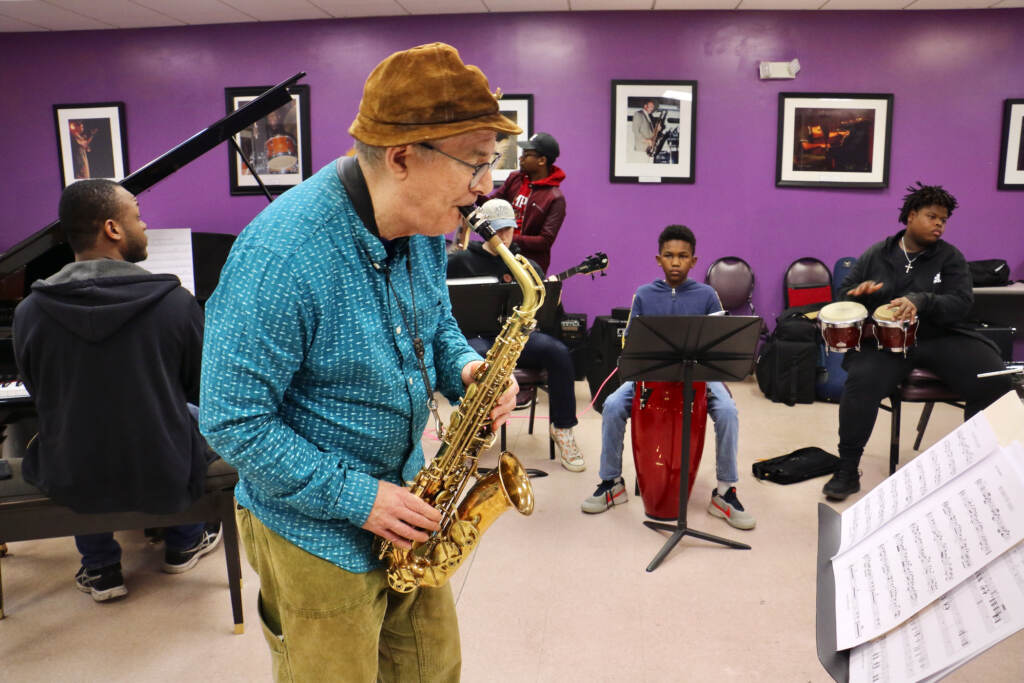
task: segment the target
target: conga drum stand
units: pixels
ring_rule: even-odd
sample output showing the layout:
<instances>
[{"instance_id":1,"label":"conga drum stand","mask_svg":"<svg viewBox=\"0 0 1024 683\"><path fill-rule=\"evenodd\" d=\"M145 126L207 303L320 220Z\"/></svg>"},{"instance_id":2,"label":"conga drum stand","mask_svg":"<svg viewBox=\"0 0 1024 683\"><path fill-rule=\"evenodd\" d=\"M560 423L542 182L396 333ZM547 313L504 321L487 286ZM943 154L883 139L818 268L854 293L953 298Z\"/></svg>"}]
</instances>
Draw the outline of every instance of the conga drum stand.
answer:
<instances>
[{"instance_id":1,"label":"conga drum stand","mask_svg":"<svg viewBox=\"0 0 1024 683\"><path fill-rule=\"evenodd\" d=\"M754 316L639 316L632 319L625 346L619 360L619 370L624 380L683 382L684 390L679 510L675 525L645 520L644 525L656 531L671 531L672 535L647 567L647 572L653 572L684 536L691 536L737 549L751 549L748 545L689 528L685 519L688 499L690 427L695 381L741 380L749 374L761 326L761 318Z\"/></svg>"}]
</instances>

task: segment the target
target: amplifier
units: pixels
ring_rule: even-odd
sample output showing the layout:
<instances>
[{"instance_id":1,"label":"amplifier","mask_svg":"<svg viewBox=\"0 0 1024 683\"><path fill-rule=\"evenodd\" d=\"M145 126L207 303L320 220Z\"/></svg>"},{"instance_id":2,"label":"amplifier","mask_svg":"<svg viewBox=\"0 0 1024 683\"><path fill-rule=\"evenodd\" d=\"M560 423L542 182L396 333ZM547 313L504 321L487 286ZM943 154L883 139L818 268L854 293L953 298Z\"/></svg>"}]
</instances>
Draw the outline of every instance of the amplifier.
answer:
<instances>
[{"instance_id":1,"label":"amplifier","mask_svg":"<svg viewBox=\"0 0 1024 683\"><path fill-rule=\"evenodd\" d=\"M1013 360L1013 341L1016 329L1012 327L1005 327L990 325L983 323L977 325L976 331L980 333L999 347L1002 360L1007 361Z\"/></svg>"},{"instance_id":2,"label":"amplifier","mask_svg":"<svg viewBox=\"0 0 1024 683\"><path fill-rule=\"evenodd\" d=\"M560 322L561 336L561 340L571 349L582 344L586 341L587 333L587 314L583 313L565 313Z\"/></svg>"},{"instance_id":3,"label":"amplifier","mask_svg":"<svg viewBox=\"0 0 1024 683\"><path fill-rule=\"evenodd\" d=\"M590 330L587 344L588 352L586 375L592 397L596 397L594 408L600 412L608 395L620 386L621 381L617 373L607 382L602 390L598 391L602 383L615 368L622 349L622 341L625 334L627 320L611 316L597 316Z\"/></svg>"},{"instance_id":4,"label":"amplifier","mask_svg":"<svg viewBox=\"0 0 1024 683\"><path fill-rule=\"evenodd\" d=\"M574 379L578 381L585 378L588 355L587 344L587 314L581 313L565 313L560 322L561 334L561 340L569 350L572 359L574 371Z\"/></svg>"}]
</instances>

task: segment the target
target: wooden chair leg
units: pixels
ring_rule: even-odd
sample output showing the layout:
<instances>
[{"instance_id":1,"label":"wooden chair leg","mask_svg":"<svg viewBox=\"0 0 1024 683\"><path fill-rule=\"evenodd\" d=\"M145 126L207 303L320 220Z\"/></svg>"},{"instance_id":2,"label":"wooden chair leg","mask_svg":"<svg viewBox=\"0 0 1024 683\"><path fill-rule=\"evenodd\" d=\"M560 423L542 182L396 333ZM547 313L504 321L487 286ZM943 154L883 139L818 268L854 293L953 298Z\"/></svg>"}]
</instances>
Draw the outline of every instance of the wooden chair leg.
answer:
<instances>
[{"instance_id":1,"label":"wooden chair leg","mask_svg":"<svg viewBox=\"0 0 1024 683\"><path fill-rule=\"evenodd\" d=\"M221 511L221 521L225 556L229 585L229 591L234 624L234 634L244 634L244 624L242 594L242 578L239 543L237 526L234 514L234 499L233 492L222 492L218 507Z\"/></svg>"},{"instance_id":2,"label":"wooden chair leg","mask_svg":"<svg viewBox=\"0 0 1024 683\"><path fill-rule=\"evenodd\" d=\"M890 396L891 408L891 427L890 450L889 475L892 475L896 470L898 464L899 458L900 423L901 419L901 400L898 392Z\"/></svg>"},{"instance_id":3,"label":"wooden chair leg","mask_svg":"<svg viewBox=\"0 0 1024 683\"><path fill-rule=\"evenodd\" d=\"M915 451L919 449L922 439L934 406L934 402L930 401L924 405L917 427L917 435L913 447Z\"/></svg>"}]
</instances>

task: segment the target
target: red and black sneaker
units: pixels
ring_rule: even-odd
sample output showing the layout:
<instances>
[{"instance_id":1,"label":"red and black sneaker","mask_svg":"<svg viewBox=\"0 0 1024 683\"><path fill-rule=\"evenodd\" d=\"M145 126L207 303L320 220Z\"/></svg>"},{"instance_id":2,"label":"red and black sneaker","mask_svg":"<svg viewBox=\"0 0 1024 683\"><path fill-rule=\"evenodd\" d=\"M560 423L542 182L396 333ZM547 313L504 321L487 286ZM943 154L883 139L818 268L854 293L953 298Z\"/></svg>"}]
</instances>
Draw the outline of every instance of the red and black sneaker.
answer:
<instances>
[{"instance_id":1,"label":"red and black sneaker","mask_svg":"<svg viewBox=\"0 0 1024 683\"><path fill-rule=\"evenodd\" d=\"M613 480L602 480L592 496L583 501L581 508L584 513L594 514L603 512L615 505L619 505L628 501L623 478L619 477Z\"/></svg>"}]
</instances>

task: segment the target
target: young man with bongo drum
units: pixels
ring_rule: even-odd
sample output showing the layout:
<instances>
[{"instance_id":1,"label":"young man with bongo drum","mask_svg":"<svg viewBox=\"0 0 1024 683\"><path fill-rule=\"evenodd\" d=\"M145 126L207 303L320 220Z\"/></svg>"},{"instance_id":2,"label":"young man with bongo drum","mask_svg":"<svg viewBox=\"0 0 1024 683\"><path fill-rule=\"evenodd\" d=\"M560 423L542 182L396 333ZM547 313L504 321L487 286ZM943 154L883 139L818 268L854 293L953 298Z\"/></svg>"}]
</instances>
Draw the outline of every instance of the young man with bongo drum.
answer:
<instances>
[{"instance_id":1,"label":"young man with bongo drum","mask_svg":"<svg viewBox=\"0 0 1024 683\"><path fill-rule=\"evenodd\" d=\"M644 315L707 315L720 313L723 309L715 290L708 285L687 279L688 273L698 260L695 254L695 237L690 229L681 225L669 225L659 236L659 251L655 259L664 272L664 278L640 287L634 295L631 316ZM737 496L735 484L738 480L737 457L739 425L736 404L722 382L707 382L708 412L715 426L717 488L713 491L707 511L738 529L754 529L756 519L744 509ZM592 514L603 512L613 506L627 502L625 483L621 475L623 445L626 423L630 416L635 392L635 382L626 381L606 399L602 412L602 448L599 474L601 481L592 495L584 500L581 506L583 512Z\"/></svg>"},{"instance_id":2,"label":"young man with bongo drum","mask_svg":"<svg viewBox=\"0 0 1024 683\"><path fill-rule=\"evenodd\" d=\"M907 228L865 250L840 286L845 298L863 304L879 325L891 330L893 321L902 323L894 336L890 335L882 349L869 339L857 350L848 351L842 363L848 374L839 407L839 468L822 490L829 500L843 500L860 490L859 461L874 425L881 400L890 395L915 366L930 370L966 401L965 420L970 418L1011 388L1009 377L1002 376L978 380L977 373L1004 369L996 345L964 323L973 302L972 281L965 258L958 249L942 239L947 221L958 204L955 198L941 187L918 184L909 187L898 218Z\"/></svg>"}]
</instances>

